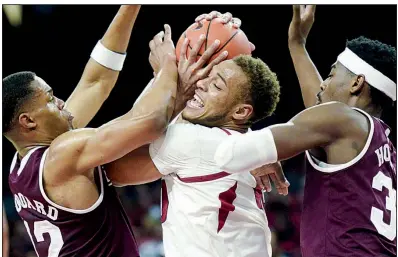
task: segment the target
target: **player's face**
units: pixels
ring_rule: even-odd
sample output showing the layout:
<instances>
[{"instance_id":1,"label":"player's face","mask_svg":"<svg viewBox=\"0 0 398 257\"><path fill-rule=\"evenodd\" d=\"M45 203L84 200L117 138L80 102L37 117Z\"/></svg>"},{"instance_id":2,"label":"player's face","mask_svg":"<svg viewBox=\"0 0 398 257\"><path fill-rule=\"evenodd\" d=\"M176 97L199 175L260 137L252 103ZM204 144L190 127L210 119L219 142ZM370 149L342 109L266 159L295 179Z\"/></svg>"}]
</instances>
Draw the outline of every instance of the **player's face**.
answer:
<instances>
[{"instance_id":1,"label":"player's face","mask_svg":"<svg viewBox=\"0 0 398 257\"><path fill-rule=\"evenodd\" d=\"M316 104L327 103L325 102L336 101L347 103L350 96L350 85L352 77L349 73L345 67L338 62L336 62L333 66L326 80L323 81L320 86L320 92L316 95L317 99Z\"/></svg>"},{"instance_id":2,"label":"player's face","mask_svg":"<svg viewBox=\"0 0 398 257\"><path fill-rule=\"evenodd\" d=\"M231 120L234 110L234 106L238 103L243 85L247 84L247 79L240 67L231 60L227 60L213 67L211 72L208 77L197 82L197 88L193 99L188 101L182 115L184 119L193 123L211 127L221 126Z\"/></svg>"},{"instance_id":3,"label":"player's face","mask_svg":"<svg viewBox=\"0 0 398 257\"><path fill-rule=\"evenodd\" d=\"M51 88L42 78L36 77L34 82L32 83L37 93L37 97L33 101L34 109L30 113L34 122L36 123L36 129L42 131L47 134L47 136L53 139L62 134L72 129L72 121L73 117L70 112L64 109L64 101L60 100L59 98L55 97Z\"/></svg>"}]
</instances>

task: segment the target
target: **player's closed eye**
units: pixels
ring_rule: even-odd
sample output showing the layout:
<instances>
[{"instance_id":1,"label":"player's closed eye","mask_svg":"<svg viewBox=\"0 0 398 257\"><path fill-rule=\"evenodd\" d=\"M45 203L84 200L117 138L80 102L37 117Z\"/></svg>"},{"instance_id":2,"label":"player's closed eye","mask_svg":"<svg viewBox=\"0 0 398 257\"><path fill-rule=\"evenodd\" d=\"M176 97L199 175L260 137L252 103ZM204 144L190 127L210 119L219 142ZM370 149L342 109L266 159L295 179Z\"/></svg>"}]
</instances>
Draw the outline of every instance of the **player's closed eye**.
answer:
<instances>
[{"instance_id":1,"label":"player's closed eye","mask_svg":"<svg viewBox=\"0 0 398 257\"><path fill-rule=\"evenodd\" d=\"M222 89L219 87L215 84L212 85L216 88L216 89L220 91Z\"/></svg>"}]
</instances>

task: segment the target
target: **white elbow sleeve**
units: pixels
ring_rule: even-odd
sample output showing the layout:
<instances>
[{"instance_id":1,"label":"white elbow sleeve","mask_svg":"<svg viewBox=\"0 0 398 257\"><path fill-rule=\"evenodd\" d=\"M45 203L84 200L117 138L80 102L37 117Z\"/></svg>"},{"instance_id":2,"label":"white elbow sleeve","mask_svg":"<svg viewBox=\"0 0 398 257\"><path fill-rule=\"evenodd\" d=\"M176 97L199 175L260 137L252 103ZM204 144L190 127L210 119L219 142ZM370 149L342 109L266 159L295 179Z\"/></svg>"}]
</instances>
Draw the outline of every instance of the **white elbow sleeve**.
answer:
<instances>
[{"instance_id":1,"label":"white elbow sleeve","mask_svg":"<svg viewBox=\"0 0 398 257\"><path fill-rule=\"evenodd\" d=\"M228 136L217 148L214 158L218 166L223 170L230 173L247 172L267 164L277 162L277 151L272 133L270 129L266 128L261 130L249 132L245 134Z\"/></svg>"}]
</instances>

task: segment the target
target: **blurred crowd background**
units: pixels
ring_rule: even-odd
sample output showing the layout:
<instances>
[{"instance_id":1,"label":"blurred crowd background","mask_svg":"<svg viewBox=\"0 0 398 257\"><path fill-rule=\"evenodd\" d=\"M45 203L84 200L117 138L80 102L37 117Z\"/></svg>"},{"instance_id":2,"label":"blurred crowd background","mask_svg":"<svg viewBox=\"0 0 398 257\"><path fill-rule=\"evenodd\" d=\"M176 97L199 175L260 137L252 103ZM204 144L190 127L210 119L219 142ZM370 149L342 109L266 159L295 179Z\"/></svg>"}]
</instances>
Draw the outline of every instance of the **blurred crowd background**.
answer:
<instances>
[{"instance_id":1,"label":"blurred crowd background","mask_svg":"<svg viewBox=\"0 0 398 257\"><path fill-rule=\"evenodd\" d=\"M256 129L278 122L285 122L304 108L298 83L289 54L287 43L287 33L293 10L290 5L231 6L179 5L143 5L134 27L128 50L127 59L114 91L89 126L96 127L128 111L140 93L152 76L152 71L148 62L149 49L148 43L156 33L163 29L164 22L170 24L175 43L186 27L193 23L196 16L215 10L223 13L228 11L242 20L242 29L257 48L253 55L264 60L278 76L282 87L281 100L274 115L254 127ZM43 5L9 6L3 5L2 16L3 49L2 54L2 78L17 71L28 70L33 71L45 80L53 88L56 95L64 99L68 97L79 80L90 53L96 42L101 38L120 6L109 5L83 6ZM322 5L317 7L315 22L307 43L307 49L323 77L327 75L338 54L344 50L346 40L362 35L378 40L396 47L397 34L397 5ZM283 163L285 173L291 184L288 196L280 196L274 191L265 195L266 210L272 234L273 257L300 257L299 236L300 216L304 178L303 154L292 159ZM162 234L160 219L160 182L118 189L123 203L132 223L139 244L141 257L163 257ZM13 199L8 187L8 173L10 164L15 151L9 142L3 140L3 160L2 164L3 192L3 202L8 219L10 243L10 256L32 257L36 255L24 226L16 212ZM383 118L396 131L396 107L386 112ZM393 142L396 142L395 132Z\"/></svg>"}]
</instances>

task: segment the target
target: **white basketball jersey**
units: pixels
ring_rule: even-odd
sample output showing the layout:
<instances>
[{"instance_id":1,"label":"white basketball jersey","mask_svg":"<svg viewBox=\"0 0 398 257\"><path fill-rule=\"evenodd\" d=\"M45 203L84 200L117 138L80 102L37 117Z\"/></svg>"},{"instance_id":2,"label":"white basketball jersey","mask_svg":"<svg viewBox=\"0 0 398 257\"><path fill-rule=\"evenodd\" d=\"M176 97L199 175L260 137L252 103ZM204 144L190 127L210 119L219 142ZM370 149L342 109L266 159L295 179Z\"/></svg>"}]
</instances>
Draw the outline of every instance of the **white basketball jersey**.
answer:
<instances>
[{"instance_id":1,"label":"white basketball jersey","mask_svg":"<svg viewBox=\"0 0 398 257\"><path fill-rule=\"evenodd\" d=\"M164 176L162 180L162 221L164 246L166 256L179 257L193 256L198 257L271 257L271 235L262 203L262 195L260 190L256 188L256 181L250 173L230 174L219 169L212 159L219 143L230 134L239 132L217 128L209 128L198 125L178 123L170 125L166 134L150 145L150 154L155 165Z\"/></svg>"}]
</instances>

